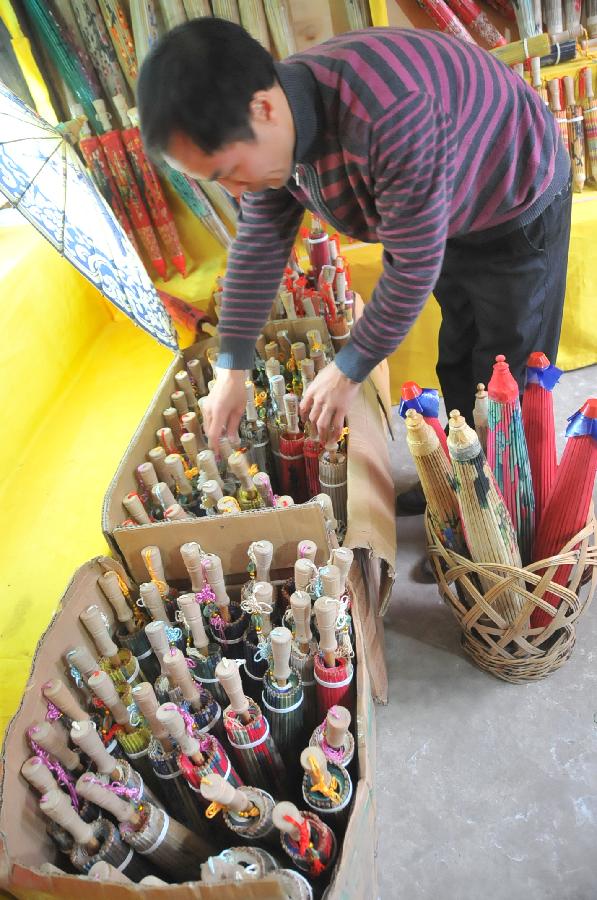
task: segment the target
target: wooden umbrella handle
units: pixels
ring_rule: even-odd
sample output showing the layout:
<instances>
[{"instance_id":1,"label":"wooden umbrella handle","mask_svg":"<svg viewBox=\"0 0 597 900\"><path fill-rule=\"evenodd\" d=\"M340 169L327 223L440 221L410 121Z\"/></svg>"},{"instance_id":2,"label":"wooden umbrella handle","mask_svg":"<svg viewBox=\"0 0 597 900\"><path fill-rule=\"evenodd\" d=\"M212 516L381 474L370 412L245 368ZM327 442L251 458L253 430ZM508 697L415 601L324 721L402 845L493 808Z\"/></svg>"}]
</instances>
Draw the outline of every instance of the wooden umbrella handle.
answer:
<instances>
[{"instance_id":1,"label":"wooden umbrella handle","mask_svg":"<svg viewBox=\"0 0 597 900\"><path fill-rule=\"evenodd\" d=\"M75 770L81 766L80 756L70 749L67 744L66 732L62 729L49 722L38 722L31 727L28 733L30 737L34 741L50 754L58 759L61 764L68 770Z\"/></svg>"},{"instance_id":2,"label":"wooden umbrella handle","mask_svg":"<svg viewBox=\"0 0 597 900\"><path fill-rule=\"evenodd\" d=\"M102 617L102 613L99 606L94 604L88 607L80 613L79 617L91 636L101 656L111 658L118 656L118 648L110 636L108 629Z\"/></svg>"},{"instance_id":3,"label":"wooden umbrella handle","mask_svg":"<svg viewBox=\"0 0 597 900\"><path fill-rule=\"evenodd\" d=\"M40 757L34 756L26 760L21 767L21 774L41 795L58 788L58 784L51 772Z\"/></svg>"},{"instance_id":4,"label":"wooden umbrella handle","mask_svg":"<svg viewBox=\"0 0 597 900\"><path fill-rule=\"evenodd\" d=\"M95 724L89 720L73 722L70 733L71 739L92 761L97 771L101 774L112 775L117 768L117 762L107 751L97 731Z\"/></svg>"},{"instance_id":5,"label":"wooden umbrella handle","mask_svg":"<svg viewBox=\"0 0 597 900\"><path fill-rule=\"evenodd\" d=\"M316 543L310 539L300 540L297 546L297 559L305 559L315 563L318 548Z\"/></svg>"},{"instance_id":6,"label":"wooden umbrella handle","mask_svg":"<svg viewBox=\"0 0 597 900\"><path fill-rule=\"evenodd\" d=\"M327 565L320 570L320 574L322 585L322 591L325 596L330 597L334 599L339 600L341 593L341 574L339 568L334 565Z\"/></svg>"},{"instance_id":7,"label":"wooden umbrella handle","mask_svg":"<svg viewBox=\"0 0 597 900\"><path fill-rule=\"evenodd\" d=\"M159 548L153 544L142 549L141 553L143 561L147 567L148 561L153 572L147 571L151 579L154 575L159 580L165 583L166 581L164 569L161 554Z\"/></svg>"},{"instance_id":8,"label":"wooden umbrella handle","mask_svg":"<svg viewBox=\"0 0 597 900\"><path fill-rule=\"evenodd\" d=\"M200 753L200 746L198 741L192 736L188 734L184 720L175 704L171 703L161 704L156 714L158 720L167 730L170 735L178 744L182 753L188 756L192 759Z\"/></svg>"},{"instance_id":9,"label":"wooden umbrella handle","mask_svg":"<svg viewBox=\"0 0 597 900\"><path fill-rule=\"evenodd\" d=\"M119 622L125 624L134 620L133 614L122 591L116 572L110 570L102 574L98 579L98 583L106 598L114 610Z\"/></svg>"},{"instance_id":10,"label":"wooden umbrella handle","mask_svg":"<svg viewBox=\"0 0 597 900\"><path fill-rule=\"evenodd\" d=\"M294 565L294 578L296 590L305 590L312 579L317 572L317 569L313 562L306 558L298 558Z\"/></svg>"},{"instance_id":11,"label":"wooden umbrella handle","mask_svg":"<svg viewBox=\"0 0 597 900\"><path fill-rule=\"evenodd\" d=\"M169 622L165 607L161 596L156 584L152 581L140 584L140 594L143 604L150 614L154 621L158 621Z\"/></svg>"},{"instance_id":12,"label":"wooden umbrella handle","mask_svg":"<svg viewBox=\"0 0 597 900\"><path fill-rule=\"evenodd\" d=\"M100 784L98 779L91 773L86 773L79 778L75 786L76 791L80 796L110 813L120 822L128 822L132 824L138 824L140 817L131 804L108 789L107 785Z\"/></svg>"},{"instance_id":13,"label":"wooden umbrella handle","mask_svg":"<svg viewBox=\"0 0 597 900\"><path fill-rule=\"evenodd\" d=\"M290 658L292 639L292 634L290 630L283 626L278 626L271 631L270 636L273 660L273 675L280 686L285 686L291 673Z\"/></svg>"},{"instance_id":14,"label":"wooden umbrella handle","mask_svg":"<svg viewBox=\"0 0 597 900\"><path fill-rule=\"evenodd\" d=\"M66 652L66 657L69 664L75 666L81 674L86 682L91 674L98 669L98 661L93 655L87 647L83 645L79 645Z\"/></svg>"},{"instance_id":15,"label":"wooden umbrella handle","mask_svg":"<svg viewBox=\"0 0 597 900\"><path fill-rule=\"evenodd\" d=\"M215 674L229 698L232 709L239 715L248 715L248 711L250 706L248 698L244 694L239 668L235 661L224 658L217 665L215 669Z\"/></svg>"},{"instance_id":16,"label":"wooden umbrella handle","mask_svg":"<svg viewBox=\"0 0 597 900\"><path fill-rule=\"evenodd\" d=\"M255 579L259 582L268 582L270 577L270 570L273 558L274 547L272 542L265 540L259 540L252 543L250 549L254 555L256 568Z\"/></svg>"},{"instance_id":17,"label":"wooden umbrella handle","mask_svg":"<svg viewBox=\"0 0 597 900\"><path fill-rule=\"evenodd\" d=\"M194 541L181 544L180 551L186 569L189 574L191 581L191 587L194 592L202 590L205 584L202 568L202 552L199 544Z\"/></svg>"},{"instance_id":18,"label":"wooden umbrella handle","mask_svg":"<svg viewBox=\"0 0 597 900\"><path fill-rule=\"evenodd\" d=\"M347 547L341 547L332 549L330 562L338 568L340 575L340 595L344 593L346 588L346 582L348 578L350 570L354 560L354 554L353 550Z\"/></svg>"},{"instance_id":19,"label":"wooden umbrella handle","mask_svg":"<svg viewBox=\"0 0 597 900\"><path fill-rule=\"evenodd\" d=\"M157 484L159 480L155 468L151 462L147 461L139 464L137 467L137 471L145 487L149 490Z\"/></svg>"},{"instance_id":20,"label":"wooden umbrella handle","mask_svg":"<svg viewBox=\"0 0 597 900\"><path fill-rule=\"evenodd\" d=\"M323 752L319 747L313 746L309 746L302 751L300 755L300 763L303 769L309 774L312 785L316 785L320 780L325 786L329 786L331 779L331 774L328 770L328 761Z\"/></svg>"},{"instance_id":21,"label":"wooden umbrella handle","mask_svg":"<svg viewBox=\"0 0 597 900\"><path fill-rule=\"evenodd\" d=\"M316 600L313 607L320 636L319 647L323 653L325 662L328 667L335 665L335 653L337 649L337 643L335 629L338 607L337 601L332 598L323 596Z\"/></svg>"},{"instance_id":22,"label":"wooden umbrella handle","mask_svg":"<svg viewBox=\"0 0 597 900\"><path fill-rule=\"evenodd\" d=\"M51 789L40 800L40 809L51 819L71 834L76 844L87 846L97 844L92 825L84 822L72 806L68 795L57 789Z\"/></svg>"},{"instance_id":23,"label":"wooden umbrella handle","mask_svg":"<svg viewBox=\"0 0 597 900\"><path fill-rule=\"evenodd\" d=\"M157 719L157 712L159 708L159 704L152 685L146 681L135 686L132 690L132 695L139 709L146 720L152 733L165 749L168 749L170 745L170 735L168 731L161 722Z\"/></svg>"},{"instance_id":24,"label":"wooden umbrella handle","mask_svg":"<svg viewBox=\"0 0 597 900\"><path fill-rule=\"evenodd\" d=\"M221 805L226 808L238 813L247 812L253 805L250 799L244 792L237 789L220 775L214 773L202 779L200 786L201 795L207 800Z\"/></svg>"},{"instance_id":25,"label":"wooden umbrella handle","mask_svg":"<svg viewBox=\"0 0 597 900\"><path fill-rule=\"evenodd\" d=\"M274 806L272 813L272 820L274 825L277 829L290 835L297 842L300 838L300 832L297 826L286 819L291 819L301 827L305 820L295 805L288 801L281 801Z\"/></svg>"},{"instance_id":26,"label":"wooden umbrella handle","mask_svg":"<svg viewBox=\"0 0 597 900\"><path fill-rule=\"evenodd\" d=\"M216 554L207 554L204 563L206 577L215 595L215 603L225 619L230 600L226 590L221 559Z\"/></svg>"},{"instance_id":27,"label":"wooden umbrella handle","mask_svg":"<svg viewBox=\"0 0 597 900\"><path fill-rule=\"evenodd\" d=\"M310 625L311 609L311 597L304 591L295 591L290 598L290 604L294 619L295 625L295 638L298 643L303 645L308 644L312 637Z\"/></svg>"},{"instance_id":28,"label":"wooden umbrella handle","mask_svg":"<svg viewBox=\"0 0 597 900\"><path fill-rule=\"evenodd\" d=\"M151 520L138 494L134 492L130 492L122 498L122 503L130 518L139 524L150 524Z\"/></svg>"},{"instance_id":29,"label":"wooden umbrella handle","mask_svg":"<svg viewBox=\"0 0 597 900\"><path fill-rule=\"evenodd\" d=\"M200 692L192 677L184 655L177 647L171 647L163 655L161 660L165 672L168 676L169 680L181 689L185 701L190 702L200 700Z\"/></svg>"},{"instance_id":30,"label":"wooden umbrella handle","mask_svg":"<svg viewBox=\"0 0 597 900\"><path fill-rule=\"evenodd\" d=\"M265 637L271 633L271 615L273 611L274 602L273 597L273 585L268 581L256 581L253 586L253 599L262 606L261 618L262 622L262 632ZM265 607L269 607L269 612Z\"/></svg>"},{"instance_id":31,"label":"wooden umbrella handle","mask_svg":"<svg viewBox=\"0 0 597 900\"><path fill-rule=\"evenodd\" d=\"M79 720L86 720L90 718L88 713L83 709L75 696L61 679L54 678L45 683L42 687L43 695L60 710L65 715L70 719L74 721Z\"/></svg>"},{"instance_id":32,"label":"wooden umbrella handle","mask_svg":"<svg viewBox=\"0 0 597 900\"><path fill-rule=\"evenodd\" d=\"M196 600L195 594L188 593L179 596L177 600L178 605L191 632L194 646L199 650L207 650L209 643L209 639L206 633L203 614L201 606Z\"/></svg>"},{"instance_id":33,"label":"wooden umbrella handle","mask_svg":"<svg viewBox=\"0 0 597 900\"><path fill-rule=\"evenodd\" d=\"M107 673L103 671L95 671L89 678L88 684L90 688L103 703L109 708L116 723L125 726L130 726L129 712L126 706L120 698L112 681Z\"/></svg>"},{"instance_id":34,"label":"wooden umbrella handle","mask_svg":"<svg viewBox=\"0 0 597 900\"><path fill-rule=\"evenodd\" d=\"M348 709L342 706L334 705L327 712L324 728L324 734L326 742L332 747L337 749L344 745L351 721L351 715Z\"/></svg>"}]
</instances>

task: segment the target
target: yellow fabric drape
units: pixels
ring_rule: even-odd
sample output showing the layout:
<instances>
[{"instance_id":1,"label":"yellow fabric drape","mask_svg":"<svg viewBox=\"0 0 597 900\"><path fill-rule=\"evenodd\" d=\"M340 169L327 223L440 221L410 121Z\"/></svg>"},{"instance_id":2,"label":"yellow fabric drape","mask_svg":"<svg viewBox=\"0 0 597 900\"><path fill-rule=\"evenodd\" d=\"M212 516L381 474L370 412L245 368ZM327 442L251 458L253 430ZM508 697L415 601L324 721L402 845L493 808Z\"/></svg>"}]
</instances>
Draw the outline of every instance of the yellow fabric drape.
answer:
<instances>
[{"instance_id":1,"label":"yellow fabric drape","mask_svg":"<svg viewBox=\"0 0 597 900\"><path fill-rule=\"evenodd\" d=\"M13 49L39 115L52 124L56 124L58 120L52 106L46 86L32 53L30 43L23 33L21 29L10 0L0 0L0 15L11 37Z\"/></svg>"}]
</instances>

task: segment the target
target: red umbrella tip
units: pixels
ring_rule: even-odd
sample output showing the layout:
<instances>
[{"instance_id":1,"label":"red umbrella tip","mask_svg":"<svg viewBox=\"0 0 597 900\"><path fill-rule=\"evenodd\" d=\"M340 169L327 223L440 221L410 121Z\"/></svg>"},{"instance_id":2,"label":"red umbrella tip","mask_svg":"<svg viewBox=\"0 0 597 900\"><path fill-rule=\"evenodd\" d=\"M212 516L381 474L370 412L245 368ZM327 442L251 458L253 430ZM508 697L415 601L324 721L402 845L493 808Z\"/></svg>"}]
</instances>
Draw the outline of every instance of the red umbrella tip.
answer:
<instances>
[{"instance_id":1,"label":"red umbrella tip","mask_svg":"<svg viewBox=\"0 0 597 900\"><path fill-rule=\"evenodd\" d=\"M401 396L403 400L410 400L420 396L422 393L422 389L417 383L413 381L403 383L401 390Z\"/></svg>"},{"instance_id":2,"label":"red umbrella tip","mask_svg":"<svg viewBox=\"0 0 597 900\"><path fill-rule=\"evenodd\" d=\"M583 415L588 418L597 419L597 398L589 398L583 405L580 410Z\"/></svg>"},{"instance_id":3,"label":"red umbrella tip","mask_svg":"<svg viewBox=\"0 0 597 900\"><path fill-rule=\"evenodd\" d=\"M499 402L510 402L516 399L519 394L519 389L517 384L510 371L509 366L503 355L497 355L493 369L493 373L487 387L489 398Z\"/></svg>"},{"instance_id":4,"label":"red umbrella tip","mask_svg":"<svg viewBox=\"0 0 597 900\"><path fill-rule=\"evenodd\" d=\"M540 352L534 352L529 355L527 362L527 366L535 368L545 369L550 366L550 362L544 353Z\"/></svg>"}]
</instances>

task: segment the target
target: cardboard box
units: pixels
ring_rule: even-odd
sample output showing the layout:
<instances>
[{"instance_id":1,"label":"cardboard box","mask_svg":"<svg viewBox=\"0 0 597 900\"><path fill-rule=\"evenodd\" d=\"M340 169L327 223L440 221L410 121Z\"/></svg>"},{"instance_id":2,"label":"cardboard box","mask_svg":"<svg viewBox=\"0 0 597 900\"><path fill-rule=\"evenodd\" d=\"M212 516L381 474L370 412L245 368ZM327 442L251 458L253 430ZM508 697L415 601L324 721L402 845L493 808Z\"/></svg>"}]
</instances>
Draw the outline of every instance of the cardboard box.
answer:
<instances>
[{"instance_id":1,"label":"cardboard box","mask_svg":"<svg viewBox=\"0 0 597 900\"><path fill-rule=\"evenodd\" d=\"M42 815L37 808L36 795L19 773L22 762L31 755L25 736L26 729L34 722L45 717L47 707L41 696L41 685L51 677L64 676L63 655L75 642L82 641L91 647L88 635L79 620L79 613L91 603L98 603L113 623L113 615L97 584L98 577L105 568L115 568L125 577L124 570L112 559L98 558L84 564L75 574L52 621L37 646L29 679L19 709L8 727L3 747L0 804L0 886L21 900L38 900L56 896L64 900L117 900L127 898L151 900L165 896L167 889L121 884L101 884L83 876L60 876L44 874L38 868L44 862L53 862L60 867L59 855L46 834ZM355 635L357 708L354 722L357 747L358 780L355 785L355 800L334 875L326 894L327 900L360 900L377 897L375 858L375 726L370 684L365 659L363 632L357 605L353 615ZM168 897L177 900L200 897L209 900L282 900L283 896L276 882L270 878L255 882L210 886L193 883L168 886ZM242 581L246 546L227 575ZM167 568L167 578L174 580Z\"/></svg>"},{"instance_id":2,"label":"cardboard box","mask_svg":"<svg viewBox=\"0 0 597 900\"><path fill-rule=\"evenodd\" d=\"M137 429L106 493L102 515L102 529L114 553L121 558L135 580L142 581L147 577L139 554L143 547L154 543L164 548L175 578L186 577L178 549L183 542L193 540L222 557L225 570L229 570L235 548L231 543L227 527L229 521L238 522L236 533L242 544L256 538L271 540L275 548L274 569L285 569L293 565L296 535L309 537L318 543L321 553L317 563L322 565L327 540L323 516L317 504L308 503L281 510L261 510L228 517L205 517L192 521L164 522L124 527L120 524L126 516L121 500L129 492L137 489L134 472L155 442L155 432L163 425L162 410L170 405L170 395L177 388L173 375L183 367L185 361L205 352L206 347L217 343L216 339L208 339L185 350L170 366L145 416ZM363 581L359 597L360 611L366 634L367 657L375 700L387 703L387 679L384 660L382 616L387 608L395 576L396 536L394 493L387 443L391 409L388 366L384 361L366 379L349 414L348 485L348 528L343 544L355 551L355 574ZM263 330L269 340L282 328L288 331L291 340L306 340L307 331L318 327L324 341L329 338L323 319L271 320ZM357 295L355 303L355 317L360 316L364 305Z\"/></svg>"}]
</instances>

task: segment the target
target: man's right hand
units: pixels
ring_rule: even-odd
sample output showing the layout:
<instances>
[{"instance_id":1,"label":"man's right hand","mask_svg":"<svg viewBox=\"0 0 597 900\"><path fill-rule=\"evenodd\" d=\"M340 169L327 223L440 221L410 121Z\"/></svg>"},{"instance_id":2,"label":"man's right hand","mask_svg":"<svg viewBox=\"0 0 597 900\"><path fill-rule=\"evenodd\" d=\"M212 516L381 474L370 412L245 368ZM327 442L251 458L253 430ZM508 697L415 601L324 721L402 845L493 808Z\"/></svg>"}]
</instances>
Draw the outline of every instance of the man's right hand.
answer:
<instances>
[{"instance_id":1,"label":"man's right hand","mask_svg":"<svg viewBox=\"0 0 597 900\"><path fill-rule=\"evenodd\" d=\"M224 369L218 369L216 382L202 406L204 430L208 439L210 447L217 453L220 437L226 432L231 439L238 434L238 427L246 405L246 398L245 383L247 376L246 370Z\"/></svg>"}]
</instances>

